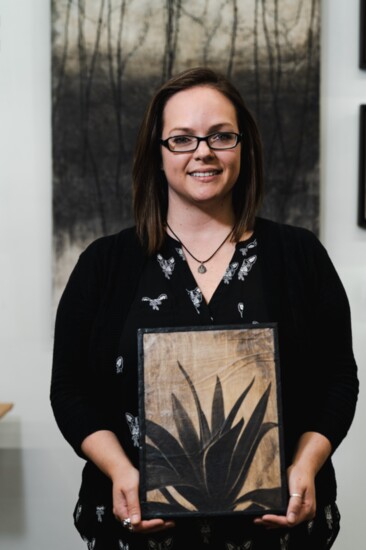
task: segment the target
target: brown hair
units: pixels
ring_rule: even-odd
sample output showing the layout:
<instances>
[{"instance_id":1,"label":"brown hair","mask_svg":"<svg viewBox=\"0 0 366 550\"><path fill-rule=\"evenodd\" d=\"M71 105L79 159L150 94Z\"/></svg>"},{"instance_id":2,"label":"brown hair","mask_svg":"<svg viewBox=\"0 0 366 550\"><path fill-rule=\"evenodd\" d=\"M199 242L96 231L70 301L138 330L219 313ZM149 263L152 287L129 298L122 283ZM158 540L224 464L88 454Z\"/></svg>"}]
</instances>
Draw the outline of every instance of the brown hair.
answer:
<instances>
[{"instance_id":1,"label":"brown hair","mask_svg":"<svg viewBox=\"0 0 366 550\"><path fill-rule=\"evenodd\" d=\"M238 91L226 77L207 68L196 67L185 71L173 77L161 86L152 99L146 111L138 134L133 165L133 204L138 236L145 245L149 254L156 253L162 245L165 237L165 227L168 205L168 188L165 175L161 168L162 161L160 139L162 134L163 112L168 99L178 92L197 86L208 86L218 91L228 98L236 109L239 131L243 134L241 152L241 167L238 179L233 188L233 205L235 220L232 241L238 241L244 232L253 228L255 216L261 202L263 193L263 176L262 145L257 125Z\"/></svg>"}]
</instances>

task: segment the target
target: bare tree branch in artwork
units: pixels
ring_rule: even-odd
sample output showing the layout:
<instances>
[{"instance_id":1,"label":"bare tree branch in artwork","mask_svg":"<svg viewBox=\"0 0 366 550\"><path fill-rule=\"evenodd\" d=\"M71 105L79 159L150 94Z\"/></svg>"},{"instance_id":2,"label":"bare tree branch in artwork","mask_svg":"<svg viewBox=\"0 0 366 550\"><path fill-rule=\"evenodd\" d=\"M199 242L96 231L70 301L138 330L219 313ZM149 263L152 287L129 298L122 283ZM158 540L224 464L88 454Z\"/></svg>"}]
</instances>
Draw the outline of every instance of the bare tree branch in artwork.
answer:
<instances>
[{"instance_id":1,"label":"bare tree branch in artwork","mask_svg":"<svg viewBox=\"0 0 366 550\"><path fill-rule=\"evenodd\" d=\"M102 230L105 234L107 228L107 224L98 164L95 158L89 134L90 104L90 99L93 81L94 71L99 48L103 19L105 0L101 0L95 40L89 68L87 60L87 49L84 34L85 12L85 0L79 0L78 5L78 46L80 70L80 110L83 139L82 152L82 170L83 176L85 176L87 159L89 160L94 178L99 210Z\"/></svg>"},{"instance_id":2,"label":"bare tree branch in artwork","mask_svg":"<svg viewBox=\"0 0 366 550\"><path fill-rule=\"evenodd\" d=\"M108 55L108 64L110 83L112 94L117 130L118 149L116 162L115 183L114 188L117 197L122 198L120 182L123 160L126 155L126 150L124 141L123 120L123 77L129 60L137 53L138 49L142 47L146 39L149 27L149 21L148 17L144 20L142 28L133 47L128 51L124 52L123 42L125 25L125 21L127 14L127 0L122 0L119 9L119 16L117 37L114 35L112 29L112 21L113 9L111 0L108 0L107 33ZM116 53L112 46L116 43Z\"/></svg>"},{"instance_id":3,"label":"bare tree branch in artwork","mask_svg":"<svg viewBox=\"0 0 366 550\"><path fill-rule=\"evenodd\" d=\"M259 4L261 0L255 0L254 13L254 45L253 50L254 64L255 86L255 110L257 114L257 118L259 125L261 118L261 88L260 73L259 50Z\"/></svg>"},{"instance_id":4,"label":"bare tree branch in artwork","mask_svg":"<svg viewBox=\"0 0 366 550\"><path fill-rule=\"evenodd\" d=\"M230 51L227 72L227 78L231 78L232 75L234 59L236 51L237 28L238 26L238 9L237 0L232 0L233 12L232 24L231 37Z\"/></svg>"},{"instance_id":5,"label":"bare tree branch in artwork","mask_svg":"<svg viewBox=\"0 0 366 550\"><path fill-rule=\"evenodd\" d=\"M121 105L122 63L121 64L122 52L122 36L123 26L126 8L126 0L122 0L120 7L119 21L117 39L117 74L115 74L114 63L114 56L112 42L112 12L113 14L111 0L108 0L107 32L108 52L108 63L110 83L115 111L116 116L117 132L120 153L124 155L123 131L121 117L122 112Z\"/></svg>"},{"instance_id":6,"label":"bare tree branch in artwork","mask_svg":"<svg viewBox=\"0 0 366 550\"><path fill-rule=\"evenodd\" d=\"M203 66L209 65L209 55L211 51L211 44L218 32L222 24L222 12L224 8L228 3L229 0L225 0L218 5L213 13L209 8L209 1L206 0L202 13L198 16L194 15L186 9L181 8L185 15L195 23L201 27L203 41L202 50L202 62Z\"/></svg>"},{"instance_id":7,"label":"bare tree branch in artwork","mask_svg":"<svg viewBox=\"0 0 366 550\"><path fill-rule=\"evenodd\" d=\"M72 0L68 0L64 27L64 39L62 52L58 70L57 79L57 84L54 88L53 92L52 113L54 117L56 113L58 108L60 98L63 92L63 88L65 77L65 69L68 52L69 44L69 27L70 15ZM53 0L52 4L53 6L52 11L56 10L56 0Z\"/></svg>"},{"instance_id":8,"label":"bare tree branch in artwork","mask_svg":"<svg viewBox=\"0 0 366 550\"><path fill-rule=\"evenodd\" d=\"M279 98L279 92L281 81L281 50L278 38L278 0L275 0L274 23L275 32L274 33L275 48L272 47L271 40L272 33L270 33L267 25L266 0L262 0L262 19L264 34L266 42L267 51L269 66L269 81L272 98L272 103L275 120L275 124L268 150L268 169L270 172L273 158L272 155L275 149L275 144L278 141L282 156L286 182L288 182L288 163L286 147L284 140L282 124L283 124L280 111Z\"/></svg>"},{"instance_id":9,"label":"bare tree branch in artwork","mask_svg":"<svg viewBox=\"0 0 366 550\"><path fill-rule=\"evenodd\" d=\"M163 62L162 80L163 82L172 76L175 59L177 51L177 46L179 31L179 25L181 13L181 0L166 0L166 8L167 16L165 36L165 46Z\"/></svg>"},{"instance_id":10,"label":"bare tree branch in artwork","mask_svg":"<svg viewBox=\"0 0 366 550\"><path fill-rule=\"evenodd\" d=\"M316 0L311 0L311 11L310 22L308 30L308 36L306 52L306 56L307 64L306 62L305 84L303 90L303 106L300 112L300 119L298 122L298 132L299 138L292 164L292 169L290 175L290 180L294 181L299 167L301 154L302 152L309 106L309 93L311 76L314 66L314 39L316 20L315 22Z\"/></svg>"},{"instance_id":11,"label":"bare tree branch in artwork","mask_svg":"<svg viewBox=\"0 0 366 550\"><path fill-rule=\"evenodd\" d=\"M286 61L283 56L283 46L287 41L287 37L290 31L288 24L293 26L300 20L302 2L299 6L295 20L280 24L279 0L261 0L261 19L267 54L268 70L268 82L271 99L271 119L272 123L269 136L266 141L266 174L273 174L280 166L281 176L277 183L277 191L282 200L277 203L278 216L283 219L288 208L288 202L292 200L297 186L302 184L299 178L300 160L303 148L305 131L309 113L310 87L313 80L313 64L314 50L313 37L315 30L317 0L311 0L311 11L307 36L303 46L297 47L297 55L293 61L294 82L296 83L297 73L301 65L303 78L300 88L302 96L297 96L296 101L298 105L296 113L296 131L293 130L293 123L289 126L288 106L283 103L284 92L288 92L285 87L289 84L289 75L284 79L284 67L289 71L289 61L292 51L286 48ZM256 59L256 78L257 86L256 99L257 105L261 104L260 95L261 91L258 68L258 59ZM258 28L259 11L258 2L256 2L255 19L255 29ZM255 55L258 55L258 47L255 47Z\"/></svg>"}]
</instances>

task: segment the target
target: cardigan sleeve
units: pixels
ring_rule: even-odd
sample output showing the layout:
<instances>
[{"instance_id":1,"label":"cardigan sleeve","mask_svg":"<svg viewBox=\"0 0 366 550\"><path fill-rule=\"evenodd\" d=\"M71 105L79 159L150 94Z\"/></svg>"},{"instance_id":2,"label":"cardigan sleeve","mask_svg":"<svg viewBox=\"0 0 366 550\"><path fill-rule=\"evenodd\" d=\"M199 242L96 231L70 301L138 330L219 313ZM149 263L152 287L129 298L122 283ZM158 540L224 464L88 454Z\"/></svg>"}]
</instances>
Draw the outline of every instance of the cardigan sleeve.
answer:
<instances>
[{"instance_id":1,"label":"cardigan sleeve","mask_svg":"<svg viewBox=\"0 0 366 550\"><path fill-rule=\"evenodd\" d=\"M346 435L352 422L354 416L358 393L357 369L352 346L351 317L349 305L345 290L337 273L324 247L312 233L305 231L303 235L303 248L305 264L303 269L307 279L307 290L304 295L310 297L308 303L310 320L308 334L312 365L308 367L313 379L315 402L309 403L310 411L307 430L319 432L328 438L332 445L333 453Z\"/></svg>"},{"instance_id":2,"label":"cardigan sleeve","mask_svg":"<svg viewBox=\"0 0 366 550\"><path fill-rule=\"evenodd\" d=\"M51 385L51 403L56 421L63 435L78 455L84 458L81 448L82 441L93 432L104 429L111 429L111 423L107 408L101 405L96 393L90 358L90 344L98 310L101 303L101 290L103 275L104 254L108 238L103 238L91 244L81 255L71 275L61 298L57 311L55 327L52 374Z\"/></svg>"}]
</instances>

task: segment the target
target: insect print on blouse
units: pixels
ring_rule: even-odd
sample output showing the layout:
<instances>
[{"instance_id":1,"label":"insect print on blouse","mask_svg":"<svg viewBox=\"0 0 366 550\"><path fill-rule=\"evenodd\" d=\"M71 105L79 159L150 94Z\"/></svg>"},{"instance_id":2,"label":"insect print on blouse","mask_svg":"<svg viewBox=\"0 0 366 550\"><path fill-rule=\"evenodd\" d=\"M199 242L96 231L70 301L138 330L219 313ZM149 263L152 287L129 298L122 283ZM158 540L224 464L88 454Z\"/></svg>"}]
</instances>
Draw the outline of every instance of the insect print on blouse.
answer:
<instances>
[{"instance_id":1,"label":"insect print on blouse","mask_svg":"<svg viewBox=\"0 0 366 550\"><path fill-rule=\"evenodd\" d=\"M223 280L225 284L229 284L233 278L237 269L239 265L239 263L237 262L232 262L226 270L224 276L223 275Z\"/></svg>"},{"instance_id":2,"label":"insect print on blouse","mask_svg":"<svg viewBox=\"0 0 366 550\"><path fill-rule=\"evenodd\" d=\"M116 373L118 374L122 374L124 365L123 357L122 356L118 356L116 360Z\"/></svg>"},{"instance_id":3,"label":"insect print on blouse","mask_svg":"<svg viewBox=\"0 0 366 550\"><path fill-rule=\"evenodd\" d=\"M119 549L122 550L129 550L129 545L128 543L124 544L123 541L120 540L118 541L119 545Z\"/></svg>"},{"instance_id":4,"label":"insect print on blouse","mask_svg":"<svg viewBox=\"0 0 366 550\"><path fill-rule=\"evenodd\" d=\"M157 260L163 272L165 277L169 280L172 275L175 267L175 261L174 257L172 257L166 260L161 254L157 254Z\"/></svg>"},{"instance_id":5,"label":"insect print on blouse","mask_svg":"<svg viewBox=\"0 0 366 550\"><path fill-rule=\"evenodd\" d=\"M311 520L307 522L307 527L308 535L312 535L311 534L313 530L314 524L314 520Z\"/></svg>"},{"instance_id":6,"label":"insect print on blouse","mask_svg":"<svg viewBox=\"0 0 366 550\"><path fill-rule=\"evenodd\" d=\"M325 516L327 524L329 530L332 530L333 526L333 519L332 510L330 505L327 505L324 509Z\"/></svg>"},{"instance_id":7,"label":"insect print on blouse","mask_svg":"<svg viewBox=\"0 0 366 550\"><path fill-rule=\"evenodd\" d=\"M125 415L127 422L128 425L131 433L133 445L136 447L139 447L140 431L139 424L139 420L138 416L134 417L131 413L126 412Z\"/></svg>"},{"instance_id":8,"label":"insect print on blouse","mask_svg":"<svg viewBox=\"0 0 366 550\"><path fill-rule=\"evenodd\" d=\"M90 542L86 537L82 537L85 543L86 541L88 550L94 550L96 542L96 540L94 537Z\"/></svg>"},{"instance_id":9,"label":"insect print on blouse","mask_svg":"<svg viewBox=\"0 0 366 550\"><path fill-rule=\"evenodd\" d=\"M253 249L253 248L257 247L257 240L255 239L243 248L240 248L239 250L244 257L246 257L249 250Z\"/></svg>"},{"instance_id":10,"label":"insect print on blouse","mask_svg":"<svg viewBox=\"0 0 366 550\"><path fill-rule=\"evenodd\" d=\"M183 249L180 247L176 248L175 249L180 258L184 261L186 261L186 260Z\"/></svg>"},{"instance_id":11,"label":"insect print on blouse","mask_svg":"<svg viewBox=\"0 0 366 550\"><path fill-rule=\"evenodd\" d=\"M98 522L100 522L101 523L103 519L103 515L105 514L105 506L96 506L96 513Z\"/></svg>"},{"instance_id":12,"label":"insect print on blouse","mask_svg":"<svg viewBox=\"0 0 366 550\"><path fill-rule=\"evenodd\" d=\"M238 275L238 279L242 281L244 281L246 276L247 276L255 263L257 259L257 256L253 255L255 256L251 256L248 258L243 260L243 262L239 270Z\"/></svg>"},{"instance_id":13,"label":"insect print on blouse","mask_svg":"<svg viewBox=\"0 0 366 550\"><path fill-rule=\"evenodd\" d=\"M201 290L197 287L195 289L191 290L186 289L187 292L198 314L200 314L200 310L199 310L202 300L202 294Z\"/></svg>"},{"instance_id":14,"label":"insect print on blouse","mask_svg":"<svg viewBox=\"0 0 366 550\"><path fill-rule=\"evenodd\" d=\"M280 539L280 546L281 550L288 550L288 546L290 537L290 535L291 534L287 533L282 537Z\"/></svg>"},{"instance_id":15,"label":"insect print on blouse","mask_svg":"<svg viewBox=\"0 0 366 550\"><path fill-rule=\"evenodd\" d=\"M149 550L171 550L173 547L173 539L170 537L161 542L159 542L153 539L149 539L148 542L148 546Z\"/></svg>"},{"instance_id":16,"label":"insect print on blouse","mask_svg":"<svg viewBox=\"0 0 366 550\"><path fill-rule=\"evenodd\" d=\"M142 302L148 301L150 306L152 307L152 309L157 311L159 310L159 306L161 306L163 301L168 299L168 296L165 294L161 294L156 298L143 297L141 300Z\"/></svg>"},{"instance_id":17,"label":"insect print on blouse","mask_svg":"<svg viewBox=\"0 0 366 550\"><path fill-rule=\"evenodd\" d=\"M243 318L244 307L244 303L243 302L239 302L237 306L238 310L239 313L241 318Z\"/></svg>"},{"instance_id":18,"label":"insect print on blouse","mask_svg":"<svg viewBox=\"0 0 366 550\"><path fill-rule=\"evenodd\" d=\"M75 522L77 523L79 521L82 511L82 505L80 504L79 503L76 509L75 516Z\"/></svg>"},{"instance_id":19,"label":"insect print on blouse","mask_svg":"<svg viewBox=\"0 0 366 550\"><path fill-rule=\"evenodd\" d=\"M212 534L211 530L211 526L210 522L206 519L201 519L203 520L198 520L200 534L202 539L205 544L209 544L211 535Z\"/></svg>"},{"instance_id":20,"label":"insect print on blouse","mask_svg":"<svg viewBox=\"0 0 366 550\"><path fill-rule=\"evenodd\" d=\"M251 550L253 542L254 541L249 540L248 541L244 541L241 545L237 545L229 542L226 542L225 545L226 550Z\"/></svg>"}]
</instances>

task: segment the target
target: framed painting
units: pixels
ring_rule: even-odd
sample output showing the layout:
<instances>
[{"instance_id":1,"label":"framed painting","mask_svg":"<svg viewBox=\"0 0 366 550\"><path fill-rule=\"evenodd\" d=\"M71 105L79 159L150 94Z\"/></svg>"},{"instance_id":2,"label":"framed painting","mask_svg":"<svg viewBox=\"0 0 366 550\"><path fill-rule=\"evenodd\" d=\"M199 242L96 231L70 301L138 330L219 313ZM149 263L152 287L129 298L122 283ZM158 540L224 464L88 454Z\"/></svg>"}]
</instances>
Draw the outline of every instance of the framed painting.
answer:
<instances>
[{"instance_id":1,"label":"framed painting","mask_svg":"<svg viewBox=\"0 0 366 550\"><path fill-rule=\"evenodd\" d=\"M359 190L358 213L358 222L359 226L366 228L366 105L360 105L360 140L359 163Z\"/></svg>"},{"instance_id":2,"label":"framed painting","mask_svg":"<svg viewBox=\"0 0 366 550\"><path fill-rule=\"evenodd\" d=\"M360 42L359 59L359 67L362 69L366 69L366 0L360 0L360 37L359 44Z\"/></svg>"},{"instance_id":3,"label":"framed painting","mask_svg":"<svg viewBox=\"0 0 366 550\"><path fill-rule=\"evenodd\" d=\"M214 69L227 76L241 92L260 129L265 151L266 197L259 215L285 223L306 227L317 233L319 228L319 158L321 1L317 0L200 0L52 0L52 89L54 304L58 301L80 253L96 238L116 232L135 224L132 205L132 158L140 124L147 106L158 87L169 78L190 67L202 66Z\"/></svg>"},{"instance_id":4,"label":"framed painting","mask_svg":"<svg viewBox=\"0 0 366 550\"><path fill-rule=\"evenodd\" d=\"M203 516L236 514L259 515L265 513L282 513L286 510L287 498L283 452L279 366L276 324L257 324L256 325L147 329L139 330L139 413L141 425L140 456L140 497L143 518L184 516L189 515Z\"/></svg>"}]
</instances>

